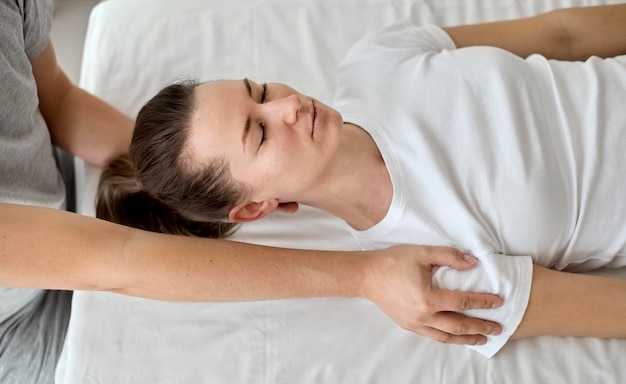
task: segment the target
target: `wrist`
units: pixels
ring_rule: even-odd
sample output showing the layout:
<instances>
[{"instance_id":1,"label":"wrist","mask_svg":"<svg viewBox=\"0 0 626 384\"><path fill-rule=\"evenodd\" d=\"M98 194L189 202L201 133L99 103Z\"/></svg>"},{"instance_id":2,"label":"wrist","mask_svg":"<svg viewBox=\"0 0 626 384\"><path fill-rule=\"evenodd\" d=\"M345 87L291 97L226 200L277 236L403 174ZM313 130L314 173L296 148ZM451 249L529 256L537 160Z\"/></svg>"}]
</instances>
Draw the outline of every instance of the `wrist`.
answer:
<instances>
[{"instance_id":1,"label":"wrist","mask_svg":"<svg viewBox=\"0 0 626 384\"><path fill-rule=\"evenodd\" d=\"M355 296L365 298L369 300L374 301L376 282L380 277L381 273L384 269L381 264L384 258L385 253L380 250L360 251L359 253L358 261L353 273L354 279L352 290Z\"/></svg>"}]
</instances>

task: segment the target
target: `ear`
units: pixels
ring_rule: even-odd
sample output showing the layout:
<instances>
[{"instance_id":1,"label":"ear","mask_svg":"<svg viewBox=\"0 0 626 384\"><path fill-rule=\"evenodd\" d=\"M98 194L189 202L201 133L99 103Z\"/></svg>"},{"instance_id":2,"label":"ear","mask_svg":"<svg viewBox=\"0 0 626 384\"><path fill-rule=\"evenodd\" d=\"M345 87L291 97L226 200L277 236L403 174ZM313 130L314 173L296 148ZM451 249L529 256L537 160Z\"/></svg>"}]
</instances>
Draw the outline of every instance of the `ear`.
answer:
<instances>
[{"instance_id":1,"label":"ear","mask_svg":"<svg viewBox=\"0 0 626 384\"><path fill-rule=\"evenodd\" d=\"M260 219L277 210L279 205L278 200L274 199L269 200L265 200L261 202L245 202L238 205L231 209L229 213L229 219L231 222L244 223Z\"/></svg>"},{"instance_id":2,"label":"ear","mask_svg":"<svg viewBox=\"0 0 626 384\"><path fill-rule=\"evenodd\" d=\"M279 203L277 209L283 212L288 213L294 213L298 210L299 206L300 205L296 202L291 202L287 203Z\"/></svg>"}]
</instances>

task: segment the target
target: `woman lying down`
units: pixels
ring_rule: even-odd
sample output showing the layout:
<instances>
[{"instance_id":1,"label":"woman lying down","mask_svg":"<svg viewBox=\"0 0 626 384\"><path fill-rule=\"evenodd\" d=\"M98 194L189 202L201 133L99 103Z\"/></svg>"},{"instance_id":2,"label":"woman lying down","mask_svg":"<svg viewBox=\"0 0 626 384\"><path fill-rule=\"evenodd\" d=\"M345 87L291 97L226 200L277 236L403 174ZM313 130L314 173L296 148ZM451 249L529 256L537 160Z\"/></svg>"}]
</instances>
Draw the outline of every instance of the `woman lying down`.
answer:
<instances>
[{"instance_id":1,"label":"woman lying down","mask_svg":"<svg viewBox=\"0 0 626 384\"><path fill-rule=\"evenodd\" d=\"M434 271L434 286L498 294L505 300L501 308L465 311L467 315L501 323L503 329L472 348L491 357L511 338L558 335L623 338L626 332L626 281L573 273L626 264L626 55L626 5L563 9L520 20L445 28L401 22L357 42L340 65L333 108L280 83L258 83L249 79L179 83L168 86L144 106L138 116L129 157L122 157L102 175L97 214L106 219L155 230L218 237L228 236L238 224L260 219L276 211L296 212L300 203L316 207L344 219L364 250L405 243L451 246L479 259L479 267L463 272L443 267ZM158 202L164 215L124 211L125 204L138 196ZM430 327L421 334L445 342L450 334Z\"/></svg>"}]
</instances>

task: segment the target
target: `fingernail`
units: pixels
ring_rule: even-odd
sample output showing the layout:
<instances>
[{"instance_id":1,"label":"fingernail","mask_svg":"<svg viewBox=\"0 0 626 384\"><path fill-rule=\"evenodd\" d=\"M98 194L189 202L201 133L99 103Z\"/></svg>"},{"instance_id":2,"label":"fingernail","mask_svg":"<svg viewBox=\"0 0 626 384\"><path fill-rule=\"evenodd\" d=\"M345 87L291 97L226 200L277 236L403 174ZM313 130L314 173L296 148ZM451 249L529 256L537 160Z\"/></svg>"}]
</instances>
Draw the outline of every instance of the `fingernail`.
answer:
<instances>
[{"instance_id":1,"label":"fingernail","mask_svg":"<svg viewBox=\"0 0 626 384\"><path fill-rule=\"evenodd\" d=\"M500 335L502 331L502 329L498 327L495 328L491 330L490 335Z\"/></svg>"},{"instance_id":2,"label":"fingernail","mask_svg":"<svg viewBox=\"0 0 626 384\"><path fill-rule=\"evenodd\" d=\"M497 301L492 304L492 308L498 308L502 306L503 304L503 299L502 301L501 299Z\"/></svg>"},{"instance_id":3,"label":"fingernail","mask_svg":"<svg viewBox=\"0 0 626 384\"><path fill-rule=\"evenodd\" d=\"M480 338L476 343L476 345L482 345L486 344L487 340L486 338Z\"/></svg>"},{"instance_id":4,"label":"fingernail","mask_svg":"<svg viewBox=\"0 0 626 384\"><path fill-rule=\"evenodd\" d=\"M467 255L464 255L464 261L469 264L473 264L477 262L479 260L475 257L470 255L465 254Z\"/></svg>"}]
</instances>

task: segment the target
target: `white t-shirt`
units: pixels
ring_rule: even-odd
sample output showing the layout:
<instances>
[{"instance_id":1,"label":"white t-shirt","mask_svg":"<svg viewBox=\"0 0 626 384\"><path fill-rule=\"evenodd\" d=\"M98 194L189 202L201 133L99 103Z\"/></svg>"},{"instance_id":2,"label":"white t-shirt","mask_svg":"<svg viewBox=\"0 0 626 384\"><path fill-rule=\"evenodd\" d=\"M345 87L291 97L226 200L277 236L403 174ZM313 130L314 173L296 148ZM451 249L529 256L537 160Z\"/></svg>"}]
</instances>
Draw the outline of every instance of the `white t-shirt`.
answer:
<instances>
[{"instance_id":1,"label":"white t-shirt","mask_svg":"<svg viewBox=\"0 0 626 384\"><path fill-rule=\"evenodd\" d=\"M441 267L436 273L434 285L500 294L506 302L501 309L469 311L470 315L496 321L503 325L503 335L490 338L486 346L471 347L487 356L492 356L504 345L523 317L529 297L533 262L552 268L584 271L606 266L625 266L626 222L626 178L626 57L602 60L594 57L584 62L557 62L535 54L525 59L494 47L473 47L458 49L443 30L434 26L416 27L407 21L388 28L357 43L342 62L339 72L335 105L346 121L359 125L370 134L378 146L389 170L394 189L392 204L385 218L369 230L352 232L364 249L407 243L453 246L480 258L480 265L474 271L460 272Z\"/></svg>"}]
</instances>

